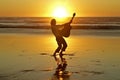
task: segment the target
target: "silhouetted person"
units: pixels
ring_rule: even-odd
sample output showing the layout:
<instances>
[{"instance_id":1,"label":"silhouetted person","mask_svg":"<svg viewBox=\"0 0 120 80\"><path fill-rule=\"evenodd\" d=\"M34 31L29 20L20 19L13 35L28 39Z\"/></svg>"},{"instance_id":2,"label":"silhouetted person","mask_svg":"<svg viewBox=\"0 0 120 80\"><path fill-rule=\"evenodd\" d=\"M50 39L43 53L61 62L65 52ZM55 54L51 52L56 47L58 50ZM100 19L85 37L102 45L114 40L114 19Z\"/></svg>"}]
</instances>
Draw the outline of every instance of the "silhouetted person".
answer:
<instances>
[{"instance_id":1,"label":"silhouetted person","mask_svg":"<svg viewBox=\"0 0 120 80\"><path fill-rule=\"evenodd\" d=\"M62 37L69 37L71 28L70 24L71 24L75 15L75 14L74 12L72 19L67 23L60 25L56 25L56 20L54 19L51 20L51 26L52 32L56 38L56 39L58 46L58 47L55 51L53 55L57 55L55 54L58 53L62 54L62 52L66 50L67 46L67 44L64 38ZM61 31L60 28L63 28ZM61 50L61 51L60 52L60 50Z\"/></svg>"}]
</instances>

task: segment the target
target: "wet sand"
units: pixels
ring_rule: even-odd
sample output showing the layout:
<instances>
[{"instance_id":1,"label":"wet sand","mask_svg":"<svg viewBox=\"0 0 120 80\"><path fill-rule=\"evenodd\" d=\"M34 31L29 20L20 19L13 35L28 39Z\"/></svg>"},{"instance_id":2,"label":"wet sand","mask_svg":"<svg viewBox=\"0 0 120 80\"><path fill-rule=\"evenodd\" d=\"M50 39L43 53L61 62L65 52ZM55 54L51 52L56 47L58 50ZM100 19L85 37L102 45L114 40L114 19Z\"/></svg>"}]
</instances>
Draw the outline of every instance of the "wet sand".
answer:
<instances>
[{"instance_id":1,"label":"wet sand","mask_svg":"<svg viewBox=\"0 0 120 80\"><path fill-rule=\"evenodd\" d=\"M68 47L66 51L66 55L64 55L67 61L67 66L66 71L70 72L72 74L69 76L63 76L59 77L55 75L54 76L57 66L53 56L51 56L56 48L57 46L54 36L50 34L51 32L47 30L43 30L42 32L34 32L34 31L30 33L19 33L13 32L8 33L4 32L0 33L0 80L119 80L120 78L119 74L120 74L120 46L120 36L109 35L104 34L100 35L100 32L98 35L90 35L94 33L88 34L86 32L88 31L83 31L83 32L87 34L83 35L81 35L78 29L78 33L74 34L74 31L72 32L70 37L67 39ZM96 34L99 32L97 30Z\"/></svg>"}]
</instances>

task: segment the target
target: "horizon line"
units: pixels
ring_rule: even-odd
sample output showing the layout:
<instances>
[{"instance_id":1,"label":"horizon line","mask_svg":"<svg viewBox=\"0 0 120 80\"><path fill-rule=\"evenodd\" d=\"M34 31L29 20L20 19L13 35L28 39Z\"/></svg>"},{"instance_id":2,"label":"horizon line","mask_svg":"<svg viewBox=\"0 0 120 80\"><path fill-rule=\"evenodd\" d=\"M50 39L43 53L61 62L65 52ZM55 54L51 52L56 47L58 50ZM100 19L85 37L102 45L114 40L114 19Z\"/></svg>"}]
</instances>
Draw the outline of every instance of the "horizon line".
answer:
<instances>
[{"instance_id":1,"label":"horizon line","mask_svg":"<svg viewBox=\"0 0 120 80\"><path fill-rule=\"evenodd\" d=\"M54 17L46 16L0 16L1 17L34 17L47 18L52 18ZM82 17L120 17L120 16L77 16L77 18ZM69 18L70 16L69 17L65 17L65 18Z\"/></svg>"}]
</instances>

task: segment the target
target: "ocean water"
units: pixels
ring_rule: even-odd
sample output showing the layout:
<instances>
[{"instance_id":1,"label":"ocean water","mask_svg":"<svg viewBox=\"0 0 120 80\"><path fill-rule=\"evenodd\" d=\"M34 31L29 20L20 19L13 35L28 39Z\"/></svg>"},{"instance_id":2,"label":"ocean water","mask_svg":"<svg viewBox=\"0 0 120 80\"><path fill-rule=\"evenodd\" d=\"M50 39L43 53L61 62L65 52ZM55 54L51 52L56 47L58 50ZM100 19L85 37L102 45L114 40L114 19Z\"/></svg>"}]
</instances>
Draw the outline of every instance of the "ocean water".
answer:
<instances>
[{"instance_id":1,"label":"ocean water","mask_svg":"<svg viewBox=\"0 0 120 80\"><path fill-rule=\"evenodd\" d=\"M67 61L67 66L66 70L73 74L67 77L63 77L63 76L59 77L54 75L57 66L56 62L52 56L51 56L56 48L57 48L57 44L51 30L47 29L33 29L5 28L1 28L0 31L0 80L81 80L79 79L86 80L119 80L120 78L119 73L120 75L120 30L79 30L79 29L71 31L71 35L69 38L65 38L67 42L68 46L66 52L64 53L69 55L64 55Z\"/></svg>"},{"instance_id":2,"label":"ocean water","mask_svg":"<svg viewBox=\"0 0 120 80\"><path fill-rule=\"evenodd\" d=\"M72 24L73 28L78 28L87 29L85 28L90 29L120 29L120 17L76 17L73 22ZM50 22L52 18L48 17L0 17L0 27L16 27L23 28L21 27L32 28L50 28ZM66 20L59 22L58 20L58 23L64 23L69 21L71 19L69 18L64 19Z\"/></svg>"}]
</instances>

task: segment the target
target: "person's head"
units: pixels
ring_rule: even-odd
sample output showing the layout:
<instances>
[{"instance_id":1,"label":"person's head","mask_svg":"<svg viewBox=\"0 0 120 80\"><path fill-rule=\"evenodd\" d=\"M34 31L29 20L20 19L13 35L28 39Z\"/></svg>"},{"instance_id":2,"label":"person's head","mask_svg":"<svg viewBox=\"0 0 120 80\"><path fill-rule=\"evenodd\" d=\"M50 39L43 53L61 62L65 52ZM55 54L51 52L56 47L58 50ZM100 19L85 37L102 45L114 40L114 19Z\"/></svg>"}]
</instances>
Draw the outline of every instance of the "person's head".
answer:
<instances>
[{"instance_id":1,"label":"person's head","mask_svg":"<svg viewBox=\"0 0 120 80\"><path fill-rule=\"evenodd\" d=\"M51 20L51 25L54 26L56 25L56 20L54 19Z\"/></svg>"}]
</instances>

